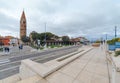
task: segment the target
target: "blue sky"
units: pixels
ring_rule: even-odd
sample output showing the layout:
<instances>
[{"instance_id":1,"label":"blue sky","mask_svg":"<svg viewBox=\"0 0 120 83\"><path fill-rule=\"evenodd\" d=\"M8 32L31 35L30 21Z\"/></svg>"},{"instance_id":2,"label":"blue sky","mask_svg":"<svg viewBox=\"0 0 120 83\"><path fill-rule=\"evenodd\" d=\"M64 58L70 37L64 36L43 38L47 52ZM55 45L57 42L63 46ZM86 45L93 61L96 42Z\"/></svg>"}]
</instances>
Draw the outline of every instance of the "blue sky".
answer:
<instances>
[{"instance_id":1,"label":"blue sky","mask_svg":"<svg viewBox=\"0 0 120 83\"><path fill-rule=\"evenodd\" d=\"M45 31L44 26L46 22L47 24L47 30L48 32L52 32L56 34L61 36L63 35L67 35L71 37L85 36L91 39L105 37L105 34L108 34L108 38L114 37L114 27L117 26L117 30L118 37L120 34L120 1L118 0L9 0L11 1L5 0L0 0L0 34L4 36L7 35L11 35L17 37L19 37L19 27L20 27L19 23L21 14L23 10L25 11L27 20L27 34L30 35L28 34L32 31L43 32Z\"/></svg>"}]
</instances>

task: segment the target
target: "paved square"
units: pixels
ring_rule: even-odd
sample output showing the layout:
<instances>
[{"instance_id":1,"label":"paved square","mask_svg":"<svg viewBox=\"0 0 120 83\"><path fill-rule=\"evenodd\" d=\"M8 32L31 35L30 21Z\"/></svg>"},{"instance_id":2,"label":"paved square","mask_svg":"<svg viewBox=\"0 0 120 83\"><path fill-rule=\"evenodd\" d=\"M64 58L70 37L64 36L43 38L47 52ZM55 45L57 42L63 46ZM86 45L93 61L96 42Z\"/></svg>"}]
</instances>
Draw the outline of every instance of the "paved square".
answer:
<instances>
[{"instance_id":1,"label":"paved square","mask_svg":"<svg viewBox=\"0 0 120 83\"><path fill-rule=\"evenodd\" d=\"M47 78L46 76L46 81L48 81L50 83L109 83L108 72L107 67L106 58L105 54L102 49L98 48L94 48L94 49L84 55L80 57L74 61L70 63L64 67L60 69L54 73L50 75Z\"/></svg>"}]
</instances>

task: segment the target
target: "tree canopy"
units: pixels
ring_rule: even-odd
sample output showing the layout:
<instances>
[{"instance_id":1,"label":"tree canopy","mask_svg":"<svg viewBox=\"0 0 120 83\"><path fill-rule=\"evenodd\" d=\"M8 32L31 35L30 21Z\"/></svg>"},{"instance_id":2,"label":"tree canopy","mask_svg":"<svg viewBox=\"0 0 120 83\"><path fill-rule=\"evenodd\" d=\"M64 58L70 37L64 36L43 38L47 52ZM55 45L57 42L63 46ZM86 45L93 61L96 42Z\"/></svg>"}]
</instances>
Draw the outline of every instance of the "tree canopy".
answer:
<instances>
[{"instance_id":1,"label":"tree canopy","mask_svg":"<svg viewBox=\"0 0 120 83\"><path fill-rule=\"evenodd\" d=\"M20 39L25 43L30 42L30 38L26 36L24 36Z\"/></svg>"},{"instance_id":2,"label":"tree canopy","mask_svg":"<svg viewBox=\"0 0 120 83\"><path fill-rule=\"evenodd\" d=\"M107 43L110 44L115 44L115 42L120 42L120 38L113 38L112 40L108 40Z\"/></svg>"},{"instance_id":3,"label":"tree canopy","mask_svg":"<svg viewBox=\"0 0 120 83\"><path fill-rule=\"evenodd\" d=\"M71 39L67 36L63 36L62 39L64 42L67 42Z\"/></svg>"},{"instance_id":4,"label":"tree canopy","mask_svg":"<svg viewBox=\"0 0 120 83\"><path fill-rule=\"evenodd\" d=\"M58 38L60 38L58 36L50 32L43 33L39 33L36 32L32 33L31 33L33 41L35 41L39 39L39 40L44 41L45 39L46 36L46 40L49 40L53 38L53 37Z\"/></svg>"}]
</instances>

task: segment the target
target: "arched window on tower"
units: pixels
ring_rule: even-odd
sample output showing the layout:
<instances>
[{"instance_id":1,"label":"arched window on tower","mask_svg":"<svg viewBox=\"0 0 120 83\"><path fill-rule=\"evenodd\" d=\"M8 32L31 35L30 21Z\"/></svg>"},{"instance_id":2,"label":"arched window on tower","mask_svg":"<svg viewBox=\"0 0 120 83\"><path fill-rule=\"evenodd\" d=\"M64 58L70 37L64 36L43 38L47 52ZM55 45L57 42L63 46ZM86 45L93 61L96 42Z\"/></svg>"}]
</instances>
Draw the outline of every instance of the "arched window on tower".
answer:
<instances>
[{"instance_id":1,"label":"arched window on tower","mask_svg":"<svg viewBox=\"0 0 120 83\"><path fill-rule=\"evenodd\" d=\"M26 25L23 26L26 27Z\"/></svg>"},{"instance_id":2,"label":"arched window on tower","mask_svg":"<svg viewBox=\"0 0 120 83\"><path fill-rule=\"evenodd\" d=\"M23 25L24 24L27 22L23 21Z\"/></svg>"}]
</instances>

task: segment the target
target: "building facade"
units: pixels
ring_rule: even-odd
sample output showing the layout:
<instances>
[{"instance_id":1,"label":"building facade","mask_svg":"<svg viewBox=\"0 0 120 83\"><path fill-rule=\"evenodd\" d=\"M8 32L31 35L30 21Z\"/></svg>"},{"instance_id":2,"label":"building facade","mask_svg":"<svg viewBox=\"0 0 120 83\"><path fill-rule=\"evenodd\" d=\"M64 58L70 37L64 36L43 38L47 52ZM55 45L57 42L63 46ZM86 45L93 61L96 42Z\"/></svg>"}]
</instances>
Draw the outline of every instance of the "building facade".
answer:
<instances>
[{"instance_id":1,"label":"building facade","mask_svg":"<svg viewBox=\"0 0 120 83\"><path fill-rule=\"evenodd\" d=\"M26 26L27 28L27 23L25 13L23 10L20 21L20 39L24 36L26 36L27 29Z\"/></svg>"},{"instance_id":2,"label":"building facade","mask_svg":"<svg viewBox=\"0 0 120 83\"><path fill-rule=\"evenodd\" d=\"M11 45L9 44L10 40L11 39L4 37L0 37L0 46L7 45Z\"/></svg>"}]
</instances>

